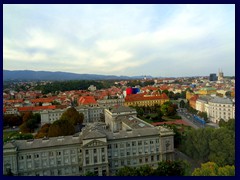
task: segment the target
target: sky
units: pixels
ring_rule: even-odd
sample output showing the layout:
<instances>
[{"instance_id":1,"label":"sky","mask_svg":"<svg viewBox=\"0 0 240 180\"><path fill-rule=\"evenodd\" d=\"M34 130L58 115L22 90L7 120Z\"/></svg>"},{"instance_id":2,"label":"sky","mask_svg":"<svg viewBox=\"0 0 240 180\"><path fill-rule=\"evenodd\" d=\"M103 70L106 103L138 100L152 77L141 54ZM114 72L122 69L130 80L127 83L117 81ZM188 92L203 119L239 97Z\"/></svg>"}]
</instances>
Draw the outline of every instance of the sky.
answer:
<instances>
[{"instance_id":1,"label":"sky","mask_svg":"<svg viewBox=\"0 0 240 180\"><path fill-rule=\"evenodd\" d=\"M186 4L155 4L101 5L89 5L85 4L73 5L62 4L62 5L51 4L43 5L23 5L3 4L3 70L10 70L60 71L65 72L110 75L125 75L129 76L146 75L157 77L207 76L211 73L218 73L220 68L225 75L231 76L235 75L235 4L194 4L190 5Z\"/></svg>"}]
</instances>

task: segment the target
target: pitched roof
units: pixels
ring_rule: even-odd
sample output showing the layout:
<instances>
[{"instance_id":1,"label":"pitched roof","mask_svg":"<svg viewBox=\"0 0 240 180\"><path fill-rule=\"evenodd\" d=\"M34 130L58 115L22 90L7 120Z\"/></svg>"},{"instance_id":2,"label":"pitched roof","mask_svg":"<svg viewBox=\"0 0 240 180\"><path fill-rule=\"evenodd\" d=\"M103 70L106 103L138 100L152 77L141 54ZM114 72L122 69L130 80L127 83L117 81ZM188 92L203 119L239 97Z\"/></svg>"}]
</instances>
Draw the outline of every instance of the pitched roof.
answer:
<instances>
[{"instance_id":1,"label":"pitched roof","mask_svg":"<svg viewBox=\"0 0 240 180\"><path fill-rule=\"evenodd\" d=\"M79 103L79 104L84 105L93 104L97 104L97 103L94 97L92 96L82 96L81 98L80 96Z\"/></svg>"},{"instance_id":2,"label":"pitched roof","mask_svg":"<svg viewBox=\"0 0 240 180\"><path fill-rule=\"evenodd\" d=\"M52 109L56 109L56 106L54 105L50 105L52 106L40 106L32 107L34 106L24 107L18 107L18 111L20 112L29 111L34 111L45 110Z\"/></svg>"},{"instance_id":3,"label":"pitched roof","mask_svg":"<svg viewBox=\"0 0 240 180\"><path fill-rule=\"evenodd\" d=\"M139 101L154 100L165 99L169 99L167 95L164 93L160 95L156 95L154 96L150 95L146 95L142 93L143 94L134 94L126 96L125 101L126 102Z\"/></svg>"}]
</instances>

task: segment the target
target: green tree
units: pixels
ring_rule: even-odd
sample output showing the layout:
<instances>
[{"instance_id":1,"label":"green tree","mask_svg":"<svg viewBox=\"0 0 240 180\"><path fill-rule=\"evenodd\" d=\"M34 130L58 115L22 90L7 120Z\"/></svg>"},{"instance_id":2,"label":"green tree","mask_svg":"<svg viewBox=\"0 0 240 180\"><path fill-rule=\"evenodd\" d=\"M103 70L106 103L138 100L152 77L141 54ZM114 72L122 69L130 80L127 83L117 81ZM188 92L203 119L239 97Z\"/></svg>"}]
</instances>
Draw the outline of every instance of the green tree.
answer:
<instances>
[{"instance_id":1,"label":"green tree","mask_svg":"<svg viewBox=\"0 0 240 180\"><path fill-rule=\"evenodd\" d=\"M25 122L19 126L20 131L23 133L29 133L32 131L27 127L27 123Z\"/></svg>"},{"instance_id":2,"label":"green tree","mask_svg":"<svg viewBox=\"0 0 240 180\"><path fill-rule=\"evenodd\" d=\"M127 166L123 166L125 167L119 169L116 174L116 176L137 176L137 172L136 168Z\"/></svg>"},{"instance_id":3,"label":"green tree","mask_svg":"<svg viewBox=\"0 0 240 180\"><path fill-rule=\"evenodd\" d=\"M234 176L235 174L235 166L230 166L228 165L223 167L219 167L215 162L209 162L201 164L201 168L196 168L192 174L192 176Z\"/></svg>"},{"instance_id":4,"label":"green tree","mask_svg":"<svg viewBox=\"0 0 240 180\"><path fill-rule=\"evenodd\" d=\"M68 120L70 123L74 125L81 124L83 123L84 116L83 114L78 112L74 107L70 107L72 108L69 108L64 112L60 118L60 120Z\"/></svg>"},{"instance_id":5,"label":"green tree","mask_svg":"<svg viewBox=\"0 0 240 180\"><path fill-rule=\"evenodd\" d=\"M26 123L26 127L31 131L29 132L34 132L34 129L38 127L38 124L36 119L28 119L30 120L26 120L28 121L24 123Z\"/></svg>"},{"instance_id":6,"label":"green tree","mask_svg":"<svg viewBox=\"0 0 240 180\"><path fill-rule=\"evenodd\" d=\"M160 163L159 161L158 168L156 170L155 175L162 176L182 176L187 175L188 170L189 166L186 162L182 161L161 161Z\"/></svg>"},{"instance_id":7,"label":"green tree","mask_svg":"<svg viewBox=\"0 0 240 180\"><path fill-rule=\"evenodd\" d=\"M35 136L36 139L46 137L48 136L49 126L50 128L51 124L44 124L39 130Z\"/></svg>"},{"instance_id":8,"label":"green tree","mask_svg":"<svg viewBox=\"0 0 240 180\"><path fill-rule=\"evenodd\" d=\"M205 112L198 112L197 115L202 118L206 121L208 121L207 113Z\"/></svg>"},{"instance_id":9,"label":"green tree","mask_svg":"<svg viewBox=\"0 0 240 180\"><path fill-rule=\"evenodd\" d=\"M75 133L75 129L73 125L67 120L58 120L56 121L49 127L48 136L49 137L63 136L72 135Z\"/></svg>"},{"instance_id":10,"label":"green tree","mask_svg":"<svg viewBox=\"0 0 240 180\"><path fill-rule=\"evenodd\" d=\"M136 169L136 175L139 176L151 176L155 175L155 171L152 167L148 165L143 165L145 166L140 166L140 167Z\"/></svg>"},{"instance_id":11,"label":"green tree","mask_svg":"<svg viewBox=\"0 0 240 180\"><path fill-rule=\"evenodd\" d=\"M211 161L216 162L219 166L232 165L235 163L235 132L226 128L218 128L220 129L216 129L211 135L211 140L209 143L209 151L210 149L209 157L208 157L210 162Z\"/></svg>"},{"instance_id":12,"label":"green tree","mask_svg":"<svg viewBox=\"0 0 240 180\"><path fill-rule=\"evenodd\" d=\"M28 121L28 120L33 118L33 114L30 110L30 112L25 112L23 115L23 123Z\"/></svg>"}]
</instances>

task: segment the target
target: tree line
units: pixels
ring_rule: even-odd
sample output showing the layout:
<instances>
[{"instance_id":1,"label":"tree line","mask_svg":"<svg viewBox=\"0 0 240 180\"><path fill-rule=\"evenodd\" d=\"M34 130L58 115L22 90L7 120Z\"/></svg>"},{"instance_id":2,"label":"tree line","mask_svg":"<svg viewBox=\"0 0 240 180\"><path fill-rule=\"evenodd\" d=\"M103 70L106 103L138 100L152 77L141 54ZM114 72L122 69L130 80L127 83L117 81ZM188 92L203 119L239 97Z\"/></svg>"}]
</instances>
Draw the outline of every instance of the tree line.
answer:
<instances>
[{"instance_id":1,"label":"tree line","mask_svg":"<svg viewBox=\"0 0 240 180\"><path fill-rule=\"evenodd\" d=\"M230 119L229 121L224 123L220 124L220 128L216 129L212 128L209 127L195 130L195 129L186 132L186 134L183 138L182 143L179 149L190 157L202 163L205 163L209 161L214 162L219 166L232 165L234 165L235 161L235 119Z\"/></svg>"},{"instance_id":2,"label":"tree line","mask_svg":"<svg viewBox=\"0 0 240 180\"><path fill-rule=\"evenodd\" d=\"M41 90L43 94L54 93L57 91L62 91L79 90L88 90L88 88L90 85L94 85L98 89L108 88L111 87L112 83L111 82L87 80L74 80L70 81L56 81L49 83L48 83L45 85L41 85L39 84L35 87L33 88L36 90Z\"/></svg>"}]
</instances>

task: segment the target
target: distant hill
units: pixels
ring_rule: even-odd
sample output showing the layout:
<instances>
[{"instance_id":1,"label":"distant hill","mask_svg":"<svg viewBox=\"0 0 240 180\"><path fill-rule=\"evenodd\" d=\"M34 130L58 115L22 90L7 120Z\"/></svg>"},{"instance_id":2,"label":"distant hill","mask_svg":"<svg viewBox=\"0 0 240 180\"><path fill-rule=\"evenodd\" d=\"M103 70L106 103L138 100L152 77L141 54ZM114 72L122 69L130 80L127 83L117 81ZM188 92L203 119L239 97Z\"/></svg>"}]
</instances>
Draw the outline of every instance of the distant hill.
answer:
<instances>
[{"instance_id":1,"label":"distant hill","mask_svg":"<svg viewBox=\"0 0 240 180\"><path fill-rule=\"evenodd\" d=\"M118 80L123 79L142 79L145 77L143 76L134 76L132 77L126 76L104 75L90 74L80 74L64 72L59 72L41 71L21 70L16 70L12 71L8 70L3 70L3 81L10 80L107 80L114 79ZM147 76L147 78L152 78L151 76Z\"/></svg>"}]
</instances>

